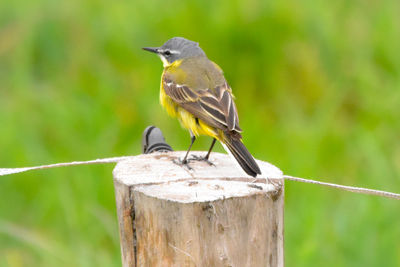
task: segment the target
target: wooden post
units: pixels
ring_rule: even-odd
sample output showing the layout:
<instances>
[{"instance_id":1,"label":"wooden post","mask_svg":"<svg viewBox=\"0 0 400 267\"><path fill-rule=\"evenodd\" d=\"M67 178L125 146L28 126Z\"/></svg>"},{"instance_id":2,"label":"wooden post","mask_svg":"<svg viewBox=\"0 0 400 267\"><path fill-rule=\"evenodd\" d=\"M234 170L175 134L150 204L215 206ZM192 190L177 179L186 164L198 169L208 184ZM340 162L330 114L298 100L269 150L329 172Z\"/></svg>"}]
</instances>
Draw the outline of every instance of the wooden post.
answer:
<instances>
[{"instance_id":1,"label":"wooden post","mask_svg":"<svg viewBox=\"0 0 400 267\"><path fill-rule=\"evenodd\" d=\"M283 224L284 204L282 171L266 162L258 161L262 172L256 179L245 174L227 154L213 153L210 158L214 166L202 161L191 161L192 171L173 163L173 159L183 158L184 152L170 152L140 155L118 163L113 172L119 225L123 266L277 266L284 266L283 245ZM205 154L205 152L191 152L197 155Z\"/></svg>"}]
</instances>

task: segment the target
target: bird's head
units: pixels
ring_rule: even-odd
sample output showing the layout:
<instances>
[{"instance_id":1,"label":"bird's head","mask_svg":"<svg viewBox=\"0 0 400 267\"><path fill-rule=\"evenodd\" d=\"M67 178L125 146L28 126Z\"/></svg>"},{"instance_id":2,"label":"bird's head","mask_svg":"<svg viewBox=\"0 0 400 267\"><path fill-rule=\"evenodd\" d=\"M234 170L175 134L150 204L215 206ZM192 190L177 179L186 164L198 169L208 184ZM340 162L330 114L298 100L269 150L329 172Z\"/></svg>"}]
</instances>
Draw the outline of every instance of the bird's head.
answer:
<instances>
[{"instance_id":1,"label":"bird's head","mask_svg":"<svg viewBox=\"0 0 400 267\"><path fill-rule=\"evenodd\" d=\"M193 57L200 56L205 56L204 51L200 48L198 43L189 40L181 37L175 37L170 39L166 42L160 47L144 47L143 49L157 54L161 59L163 63L164 67L168 66L177 60Z\"/></svg>"}]
</instances>

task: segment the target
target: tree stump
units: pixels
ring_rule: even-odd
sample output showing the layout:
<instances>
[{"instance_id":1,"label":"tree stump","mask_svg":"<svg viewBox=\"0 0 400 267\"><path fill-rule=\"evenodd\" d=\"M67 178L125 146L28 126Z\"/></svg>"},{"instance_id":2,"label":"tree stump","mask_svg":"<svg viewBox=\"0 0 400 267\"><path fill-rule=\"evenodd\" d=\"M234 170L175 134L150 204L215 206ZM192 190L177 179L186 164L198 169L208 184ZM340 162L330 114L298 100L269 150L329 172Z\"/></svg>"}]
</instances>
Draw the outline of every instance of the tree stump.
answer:
<instances>
[{"instance_id":1,"label":"tree stump","mask_svg":"<svg viewBox=\"0 0 400 267\"><path fill-rule=\"evenodd\" d=\"M173 163L174 159L182 158L185 152L171 152L167 153L156 153L136 156L118 163L113 172L119 225L123 266L253 266L284 266L283 241L283 232L284 196L282 172L269 163L258 161L262 174L254 178L245 174L228 155L217 153L210 155L213 166L203 161L190 161L191 170ZM204 152L191 152L196 155L205 154Z\"/></svg>"}]
</instances>

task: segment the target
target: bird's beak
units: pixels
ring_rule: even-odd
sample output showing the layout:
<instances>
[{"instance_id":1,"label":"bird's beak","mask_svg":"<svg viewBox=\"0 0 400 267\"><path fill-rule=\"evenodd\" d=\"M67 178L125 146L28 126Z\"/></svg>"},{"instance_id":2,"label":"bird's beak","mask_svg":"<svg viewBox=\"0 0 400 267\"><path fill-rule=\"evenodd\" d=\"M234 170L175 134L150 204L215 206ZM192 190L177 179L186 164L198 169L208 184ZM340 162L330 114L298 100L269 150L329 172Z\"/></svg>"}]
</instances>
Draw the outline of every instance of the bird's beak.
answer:
<instances>
[{"instance_id":1,"label":"bird's beak","mask_svg":"<svg viewBox=\"0 0 400 267\"><path fill-rule=\"evenodd\" d=\"M158 53L159 51L159 47L144 47L141 49L154 53Z\"/></svg>"}]
</instances>

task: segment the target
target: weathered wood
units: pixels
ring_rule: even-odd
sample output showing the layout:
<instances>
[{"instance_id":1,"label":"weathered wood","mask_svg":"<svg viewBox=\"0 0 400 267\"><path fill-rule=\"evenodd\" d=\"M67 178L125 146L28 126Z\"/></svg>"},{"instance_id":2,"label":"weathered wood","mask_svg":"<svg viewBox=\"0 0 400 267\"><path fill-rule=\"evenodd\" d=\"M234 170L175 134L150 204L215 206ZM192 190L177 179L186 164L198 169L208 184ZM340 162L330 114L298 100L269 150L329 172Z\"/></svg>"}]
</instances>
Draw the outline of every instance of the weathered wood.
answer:
<instances>
[{"instance_id":1,"label":"weathered wood","mask_svg":"<svg viewBox=\"0 0 400 267\"><path fill-rule=\"evenodd\" d=\"M172 152L140 155L118 163L114 171L114 180L121 241L121 249L123 266L283 266L283 186L282 171L266 162L258 161L262 172L256 179L245 174L228 155L217 153L210 155L215 167L201 161L191 162L192 171L171 161L182 156L184 152ZM192 152L200 156L205 152Z\"/></svg>"},{"instance_id":2,"label":"weathered wood","mask_svg":"<svg viewBox=\"0 0 400 267\"><path fill-rule=\"evenodd\" d=\"M117 211L120 233L121 253L123 266L136 266L132 265L135 261L135 244L136 240L134 240L135 236L133 222L134 224L133 202L131 198L130 190L129 186L123 184L116 180L115 179L114 183L116 199Z\"/></svg>"}]
</instances>

